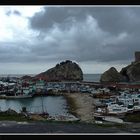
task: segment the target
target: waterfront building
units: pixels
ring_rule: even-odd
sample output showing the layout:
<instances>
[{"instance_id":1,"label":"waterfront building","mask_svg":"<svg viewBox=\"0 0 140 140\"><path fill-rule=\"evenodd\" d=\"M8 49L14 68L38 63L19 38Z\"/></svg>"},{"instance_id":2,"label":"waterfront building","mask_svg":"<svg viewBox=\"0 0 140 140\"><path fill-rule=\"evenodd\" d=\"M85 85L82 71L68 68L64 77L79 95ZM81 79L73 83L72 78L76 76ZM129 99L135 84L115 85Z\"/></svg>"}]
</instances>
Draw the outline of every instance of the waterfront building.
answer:
<instances>
[{"instance_id":1,"label":"waterfront building","mask_svg":"<svg viewBox=\"0 0 140 140\"><path fill-rule=\"evenodd\" d=\"M40 79L41 80L36 81L35 88L37 89L35 89L37 93L41 93L42 92L43 93L45 89L45 81Z\"/></svg>"}]
</instances>

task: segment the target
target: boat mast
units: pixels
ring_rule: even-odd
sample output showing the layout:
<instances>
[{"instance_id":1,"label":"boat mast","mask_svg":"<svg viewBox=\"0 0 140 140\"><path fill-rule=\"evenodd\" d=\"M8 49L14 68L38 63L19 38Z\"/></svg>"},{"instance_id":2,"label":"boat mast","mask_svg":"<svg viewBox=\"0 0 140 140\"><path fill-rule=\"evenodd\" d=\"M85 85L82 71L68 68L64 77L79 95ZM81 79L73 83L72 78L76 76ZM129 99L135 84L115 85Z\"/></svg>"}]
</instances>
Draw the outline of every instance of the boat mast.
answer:
<instances>
[{"instance_id":1,"label":"boat mast","mask_svg":"<svg viewBox=\"0 0 140 140\"><path fill-rule=\"evenodd\" d=\"M42 113L44 114L45 113L44 109L43 100L43 96L41 95L42 108Z\"/></svg>"},{"instance_id":2,"label":"boat mast","mask_svg":"<svg viewBox=\"0 0 140 140\"><path fill-rule=\"evenodd\" d=\"M42 114L45 114L43 102L43 95L41 95L42 108ZM41 77L39 81L41 82Z\"/></svg>"}]
</instances>

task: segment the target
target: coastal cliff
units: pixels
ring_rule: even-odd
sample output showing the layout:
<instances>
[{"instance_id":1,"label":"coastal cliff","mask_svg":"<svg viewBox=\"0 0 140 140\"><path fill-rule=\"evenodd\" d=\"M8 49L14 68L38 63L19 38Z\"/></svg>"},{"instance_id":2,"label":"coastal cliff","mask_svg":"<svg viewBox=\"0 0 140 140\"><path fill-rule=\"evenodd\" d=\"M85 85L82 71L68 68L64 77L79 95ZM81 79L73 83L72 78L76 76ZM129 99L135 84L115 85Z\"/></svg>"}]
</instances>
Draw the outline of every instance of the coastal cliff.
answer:
<instances>
[{"instance_id":1,"label":"coastal cliff","mask_svg":"<svg viewBox=\"0 0 140 140\"><path fill-rule=\"evenodd\" d=\"M75 81L79 81L83 80L83 73L81 69L77 63L76 65L76 63L69 60L65 60L67 61L64 61L58 64L54 67L50 69L35 76L35 77L44 79L48 81L64 81L62 80L68 81L66 80Z\"/></svg>"},{"instance_id":2,"label":"coastal cliff","mask_svg":"<svg viewBox=\"0 0 140 140\"><path fill-rule=\"evenodd\" d=\"M130 65L126 66L128 67L122 68L123 69L119 72L126 77L127 81L134 82L140 81L140 61L136 62L134 62Z\"/></svg>"},{"instance_id":3,"label":"coastal cliff","mask_svg":"<svg viewBox=\"0 0 140 140\"><path fill-rule=\"evenodd\" d=\"M100 82L117 82L125 80L124 79L124 77L113 67L110 68L110 69L104 72L101 76Z\"/></svg>"},{"instance_id":4,"label":"coastal cliff","mask_svg":"<svg viewBox=\"0 0 140 140\"><path fill-rule=\"evenodd\" d=\"M106 71L101 75L100 82L136 82L140 81L140 54L139 52L135 52L135 61L133 62L129 65L123 68L122 69L120 72L116 72L118 71L114 68L110 68L110 69Z\"/></svg>"}]
</instances>

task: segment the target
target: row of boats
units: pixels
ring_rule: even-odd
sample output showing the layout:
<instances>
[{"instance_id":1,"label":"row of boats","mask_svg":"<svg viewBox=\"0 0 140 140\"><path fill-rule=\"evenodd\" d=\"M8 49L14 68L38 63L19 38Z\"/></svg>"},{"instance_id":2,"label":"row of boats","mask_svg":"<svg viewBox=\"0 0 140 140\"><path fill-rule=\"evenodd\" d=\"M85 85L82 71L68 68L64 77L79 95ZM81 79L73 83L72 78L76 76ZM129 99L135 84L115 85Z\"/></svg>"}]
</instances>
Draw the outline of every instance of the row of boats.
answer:
<instances>
[{"instance_id":1,"label":"row of boats","mask_svg":"<svg viewBox=\"0 0 140 140\"><path fill-rule=\"evenodd\" d=\"M0 85L0 98L7 98L5 99L14 98L28 98L32 97L37 93L45 93L44 87L44 83L41 81L39 81L39 82L35 84L31 83L30 84L26 82L18 81L15 83L10 83L2 82L1 80Z\"/></svg>"},{"instance_id":2,"label":"row of boats","mask_svg":"<svg viewBox=\"0 0 140 140\"><path fill-rule=\"evenodd\" d=\"M94 112L94 116L95 120L106 121L104 120L110 121L108 120L112 121L122 123L122 118L126 117L124 116L131 113L140 112L140 93L137 92L129 93L125 91L122 92L120 92L120 95L113 96L112 98L108 99L96 99L95 107ZM113 118L115 119L112 119Z\"/></svg>"},{"instance_id":3,"label":"row of boats","mask_svg":"<svg viewBox=\"0 0 140 140\"><path fill-rule=\"evenodd\" d=\"M96 89L96 91L94 87L87 86L89 85L84 85L83 83L77 82L68 81L58 82L47 82L43 80L37 80L35 81L27 80L18 79L13 82L6 82L0 81L0 98L26 98L31 97L37 94L48 94L57 93L59 94L64 92L68 92L68 93L72 92L89 93L93 94L97 93L97 94L105 90L105 93L110 91L106 91L108 89Z\"/></svg>"}]
</instances>

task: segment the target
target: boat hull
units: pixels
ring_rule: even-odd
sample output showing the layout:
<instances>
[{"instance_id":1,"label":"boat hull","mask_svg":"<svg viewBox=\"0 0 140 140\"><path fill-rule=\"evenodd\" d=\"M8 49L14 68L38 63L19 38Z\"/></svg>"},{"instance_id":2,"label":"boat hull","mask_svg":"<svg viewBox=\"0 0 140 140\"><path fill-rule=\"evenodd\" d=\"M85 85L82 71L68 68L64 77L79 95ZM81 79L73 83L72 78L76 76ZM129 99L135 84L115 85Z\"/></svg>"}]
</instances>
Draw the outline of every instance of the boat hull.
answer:
<instances>
[{"instance_id":1,"label":"boat hull","mask_svg":"<svg viewBox=\"0 0 140 140\"><path fill-rule=\"evenodd\" d=\"M12 96L5 96L1 95L0 98L9 99L17 99L30 98L33 96L31 95L24 95Z\"/></svg>"},{"instance_id":2,"label":"boat hull","mask_svg":"<svg viewBox=\"0 0 140 140\"><path fill-rule=\"evenodd\" d=\"M95 113L94 115L94 119L97 121L104 121L118 123L123 123L123 120L119 118L111 116L105 116L98 114Z\"/></svg>"}]
</instances>

